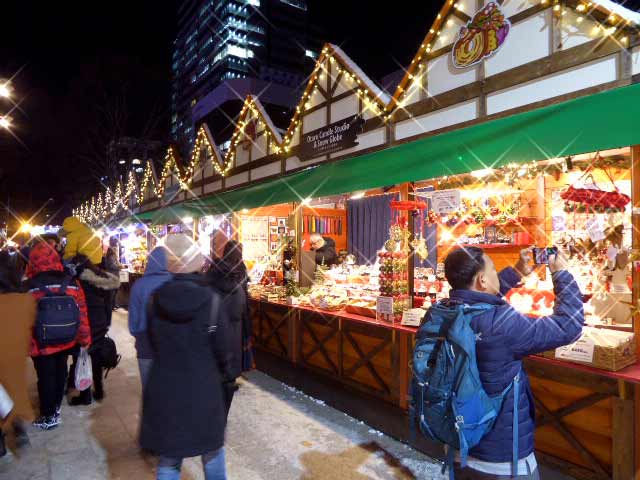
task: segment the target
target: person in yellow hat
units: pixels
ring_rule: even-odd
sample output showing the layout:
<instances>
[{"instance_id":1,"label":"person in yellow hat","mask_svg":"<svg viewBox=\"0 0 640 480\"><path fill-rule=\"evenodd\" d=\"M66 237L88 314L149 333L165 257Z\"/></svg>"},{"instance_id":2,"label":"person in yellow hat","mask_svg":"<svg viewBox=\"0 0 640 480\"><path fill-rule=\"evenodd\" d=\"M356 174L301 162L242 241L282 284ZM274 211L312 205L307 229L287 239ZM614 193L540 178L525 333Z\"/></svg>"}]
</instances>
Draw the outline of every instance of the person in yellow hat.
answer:
<instances>
[{"instance_id":1,"label":"person in yellow hat","mask_svg":"<svg viewBox=\"0 0 640 480\"><path fill-rule=\"evenodd\" d=\"M92 264L97 265L101 263L103 254L101 240L93 234L92 229L76 217L67 217L63 222L62 229L58 233L59 236L63 236L67 239L63 257L64 260L69 260L79 255L86 256Z\"/></svg>"}]
</instances>

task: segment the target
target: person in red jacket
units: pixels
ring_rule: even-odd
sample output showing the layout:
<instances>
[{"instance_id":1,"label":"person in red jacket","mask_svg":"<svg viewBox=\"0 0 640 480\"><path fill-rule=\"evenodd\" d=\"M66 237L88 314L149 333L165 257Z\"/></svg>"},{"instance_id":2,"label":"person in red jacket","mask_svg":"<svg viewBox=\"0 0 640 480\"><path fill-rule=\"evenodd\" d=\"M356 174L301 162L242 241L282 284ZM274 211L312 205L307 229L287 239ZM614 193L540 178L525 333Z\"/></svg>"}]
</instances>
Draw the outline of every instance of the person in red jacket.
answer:
<instances>
[{"instance_id":1,"label":"person in red jacket","mask_svg":"<svg viewBox=\"0 0 640 480\"><path fill-rule=\"evenodd\" d=\"M91 336L85 297L84 293L78 281L73 279L65 273L59 254L47 242L41 242L34 246L30 253L26 271L27 279L27 288L37 301L45 295L39 288L45 287L54 294L61 293L61 284L68 284L66 294L74 299L79 309L80 323L76 337L73 341L59 345L41 346L33 335L30 347L30 353L38 376L38 390L40 401L40 417L32 424L44 430L48 430L57 427L60 423L60 412L67 376L67 360L71 350L78 344L83 348L88 348L91 343Z\"/></svg>"}]
</instances>

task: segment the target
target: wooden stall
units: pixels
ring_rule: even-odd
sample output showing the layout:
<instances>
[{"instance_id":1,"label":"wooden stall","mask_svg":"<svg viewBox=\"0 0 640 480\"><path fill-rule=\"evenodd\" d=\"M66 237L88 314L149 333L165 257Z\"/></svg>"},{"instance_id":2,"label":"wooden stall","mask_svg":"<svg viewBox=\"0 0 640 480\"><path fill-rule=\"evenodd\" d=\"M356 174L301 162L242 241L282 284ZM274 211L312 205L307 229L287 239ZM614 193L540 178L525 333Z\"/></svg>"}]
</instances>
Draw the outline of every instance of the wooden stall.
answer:
<instances>
[{"instance_id":1,"label":"wooden stall","mask_svg":"<svg viewBox=\"0 0 640 480\"><path fill-rule=\"evenodd\" d=\"M615 2L576 0L446 0L392 95L383 90L338 46L327 44L321 52L289 125L275 125L256 96L247 96L228 147L221 153L206 125L199 126L190 158L182 160L172 147L160 172L149 162L139 185L134 178L125 188L109 190L76 209L76 214L89 222L103 221L104 211L117 211L123 203L142 218L179 204L192 215L235 214L237 231L264 243L272 253L271 226L277 234L281 218L295 232L297 253L304 250L302 243L317 226L304 230L305 221L321 220L321 231L335 239L338 248L349 248L346 212L341 208L309 211L309 199L341 195L353 198L369 193L402 192L405 200L448 188L474 194L490 213L492 208L518 218L497 222L487 234L486 212L466 212L473 222L434 223L438 243L435 262L441 262L451 248L461 244L480 244L500 268L514 263L523 245L547 246L574 226L556 222L559 192L578 181L587 160L601 152L609 163L593 172L593 184L607 184L606 171L630 188L631 204L625 207L624 232L631 282L626 288L626 269L604 294L629 311L627 321L607 320L622 314L600 315L594 305L590 314L602 317L601 330L640 334L638 317L640 238L640 143L636 120L640 117L640 16ZM374 404L400 416L380 428L402 438L396 426L405 424L414 329L349 313L286 304L275 296L251 300L257 350L281 362L280 379L294 373L307 382L332 379L331 388L317 394L342 409L341 393L350 392L361 402L350 413L364 418ZM537 444L539 457L573 474L578 479L640 479L640 370L635 364L613 372L555 359L552 351L526 360L538 412ZM245 210L266 218L266 234L242 232L240 222ZM497 194L521 179L527 179L517 189L522 204L517 213L507 212L509 194ZM275 375L272 365L260 357L257 366ZM413 292L414 267L408 266L409 292ZM484 171L500 172L500 179L487 176ZM459 186L454 181L463 177L470 181ZM345 228L333 228L336 217Z\"/></svg>"}]
</instances>

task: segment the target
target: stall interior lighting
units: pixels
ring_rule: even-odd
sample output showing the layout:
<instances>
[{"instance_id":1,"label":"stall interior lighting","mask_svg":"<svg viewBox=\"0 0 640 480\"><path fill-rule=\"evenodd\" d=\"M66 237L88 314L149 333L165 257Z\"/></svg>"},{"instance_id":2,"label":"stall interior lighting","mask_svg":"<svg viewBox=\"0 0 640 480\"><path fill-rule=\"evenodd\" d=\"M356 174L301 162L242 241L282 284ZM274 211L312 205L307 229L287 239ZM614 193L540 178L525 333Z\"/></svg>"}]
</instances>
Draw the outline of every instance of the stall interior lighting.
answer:
<instances>
[{"instance_id":1,"label":"stall interior lighting","mask_svg":"<svg viewBox=\"0 0 640 480\"><path fill-rule=\"evenodd\" d=\"M366 194L367 193L363 191L361 192L357 192L350 196L352 197L349 197L353 200L364 198Z\"/></svg>"},{"instance_id":2,"label":"stall interior lighting","mask_svg":"<svg viewBox=\"0 0 640 480\"><path fill-rule=\"evenodd\" d=\"M181 219L182 221L182 223L187 224L193 223L193 217L187 216L186 216Z\"/></svg>"},{"instance_id":3,"label":"stall interior lighting","mask_svg":"<svg viewBox=\"0 0 640 480\"><path fill-rule=\"evenodd\" d=\"M484 178L492 174L495 171L492 169L482 169L480 170L473 171L472 170L471 175L479 179Z\"/></svg>"}]
</instances>

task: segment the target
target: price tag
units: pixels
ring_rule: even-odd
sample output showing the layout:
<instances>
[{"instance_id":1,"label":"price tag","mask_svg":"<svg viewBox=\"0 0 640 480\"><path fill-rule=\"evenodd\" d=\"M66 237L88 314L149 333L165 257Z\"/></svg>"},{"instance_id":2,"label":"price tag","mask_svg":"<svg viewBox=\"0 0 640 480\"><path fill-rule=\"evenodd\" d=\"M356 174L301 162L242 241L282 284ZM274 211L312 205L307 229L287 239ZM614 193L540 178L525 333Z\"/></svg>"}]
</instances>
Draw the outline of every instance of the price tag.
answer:
<instances>
[{"instance_id":1,"label":"price tag","mask_svg":"<svg viewBox=\"0 0 640 480\"><path fill-rule=\"evenodd\" d=\"M376 313L383 315L393 315L393 298L389 297L379 296L376 303Z\"/></svg>"},{"instance_id":2,"label":"price tag","mask_svg":"<svg viewBox=\"0 0 640 480\"><path fill-rule=\"evenodd\" d=\"M602 241L605 237L604 228L601 218L596 216L592 218L587 221L585 227L590 238L594 242Z\"/></svg>"},{"instance_id":3,"label":"price tag","mask_svg":"<svg viewBox=\"0 0 640 480\"><path fill-rule=\"evenodd\" d=\"M582 338L572 344L557 348L555 352L556 359L571 360L587 363L592 363L595 349L595 342L587 338Z\"/></svg>"},{"instance_id":4,"label":"price tag","mask_svg":"<svg viewBox=\"0 0 640 480\"><path fill-rule=\"evenodd\" d=\"M424 316L424 310L420 309L413 309L403 312L402 318L401 325L408 326L420 326L421 323Z\"/></svg>"},{"instance_id":5,"label":"price tag","mask_svg":"<svg viewBox=\"0 0 640 480\"><path fill-rule=\"evenodd\" d=\"M432 199L432 208L435 214L447 214L459 210L461 202L460 190L455 189L451 189L447 190L444 190L433 192L431 199Z\"/></svg>"},{"instance_id":6,"label":"price tag","mask_svg":"<svg viewBox=\"0 0 640 480\"><path fill-rule=\"evenodd\" d=\"M120 283L129 283L129 271L127 270L120 270L119 273L119 277Z\"/></svg>"}]
</instances>

